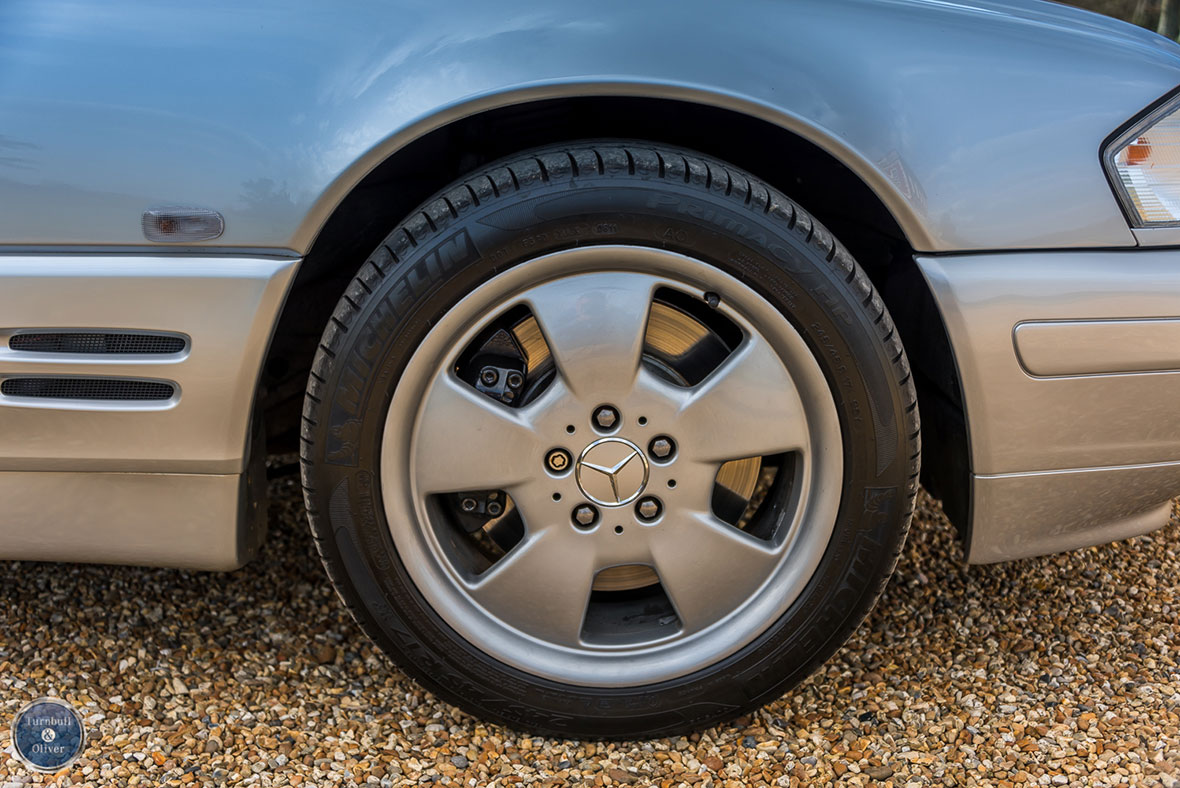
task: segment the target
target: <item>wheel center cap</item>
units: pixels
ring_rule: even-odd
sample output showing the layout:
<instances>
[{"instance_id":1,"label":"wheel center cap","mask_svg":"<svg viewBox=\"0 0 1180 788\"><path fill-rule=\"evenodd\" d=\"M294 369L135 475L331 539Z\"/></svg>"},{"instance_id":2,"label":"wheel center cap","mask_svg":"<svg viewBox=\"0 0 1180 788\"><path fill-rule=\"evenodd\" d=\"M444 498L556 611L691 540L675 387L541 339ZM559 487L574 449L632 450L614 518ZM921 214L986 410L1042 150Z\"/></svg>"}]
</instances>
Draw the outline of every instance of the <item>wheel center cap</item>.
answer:
<instances>
[{"instance_id":1,"label":"wheel center cap","mask_svg":"<svg viewBox=\"0 0 1180 788\"><path fill-rule=\"evenodd\" d=\"M580 489L587 499L602 506L612 507L627 504L641 495L647 483L649 474L649 464L645 454L634 444L622 438L604 438L589 444L580 455L575 467L575 476Z\"/></svg>"}]
</instances>

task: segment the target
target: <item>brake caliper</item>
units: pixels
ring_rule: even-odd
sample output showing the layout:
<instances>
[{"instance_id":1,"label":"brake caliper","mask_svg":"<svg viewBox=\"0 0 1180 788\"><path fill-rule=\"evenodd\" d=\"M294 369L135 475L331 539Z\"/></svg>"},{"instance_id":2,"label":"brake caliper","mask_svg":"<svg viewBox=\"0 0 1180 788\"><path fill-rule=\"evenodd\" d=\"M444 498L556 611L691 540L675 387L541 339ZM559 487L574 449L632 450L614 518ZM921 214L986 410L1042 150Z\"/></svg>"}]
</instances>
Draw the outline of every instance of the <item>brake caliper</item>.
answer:
<instances>
[{"instance_id":1,"label":"brake caliper","mask_svg":"<svg viewBox=\"0 0 1180 788\"><path fill-rule=\"evenodd\" d=\"M526 357L512 333L500 328L484 343L465 366L461 375L479 391L505 404L511 405L518 402L526 381Z\"/></svg>"}]
</instances>

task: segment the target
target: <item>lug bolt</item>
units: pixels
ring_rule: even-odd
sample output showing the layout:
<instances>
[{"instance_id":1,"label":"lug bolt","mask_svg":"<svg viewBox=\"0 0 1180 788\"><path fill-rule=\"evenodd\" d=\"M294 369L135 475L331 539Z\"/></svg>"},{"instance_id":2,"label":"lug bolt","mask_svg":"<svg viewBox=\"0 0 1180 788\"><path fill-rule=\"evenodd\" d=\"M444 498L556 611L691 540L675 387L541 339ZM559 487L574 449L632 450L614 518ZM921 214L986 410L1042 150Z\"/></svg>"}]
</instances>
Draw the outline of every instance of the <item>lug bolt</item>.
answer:
<instances>
[{"instance_id":1,"label":"lug bolt","mask_svg":"<svg viewBox=\"0 0 1180 788\"><path fill-rule=\"evenodd\" d=\"M561 473L565 471L569 468L571 461L571 456L565 449L554 449L548 453L546 460L546 465L552 472Z\"/></svg>"},{"instance_id":2,"label":"lug bolt","mask_svg":"<svg viewBox=\"0 0 1180 788\"><path fill-rule=\"evenodd\" d=\"M492 386L496 384L499 378L499 375L497 370L491 367L486 367L480 372L481 381L487 386Z\"/></svg>"},{"instance_id":3,"label":"lug bolt","mask_svg":"<svg viewBox=\"0 0 1180 788\"><path fill-rule=\"evenodd\" d=\"M653 439L649 446L649 450L651 455L661 460L670 458L675 450L675 443L670 437L664 436L659 436Z\"/></svg>"},{"instance_id":4,"label":"lug bolt","mask_svg":"<svg viewBox=\"0 0 1180 788\"><path fill-rule=\"evenodd\" d=\"M487 514L493 517L497 517L501 515L503 511L503 505L496 501L490 501L486 506Z\"/></svg>"},{"instance_id":5,"label":"lug bolt","mask_svg":"<svg viewBox=\"0 0 1180 788\"><path fill-rule=\"evenodd\" d=\"M601 406L595 412L593 417L595 422L601 429L608 430L612 428L618 420L618 412L613 408L609 406Z\"/></svg>"},{"instance_id":6,"label":"lug bolt","mask_svg":"<svg viewBox=\"0 0 1180 788\"><path fill-rule=\"evenodd\" d=\"M594 524L597 519L598 514L596 509L592 506L588 504L583 504L574 508L573 513L573 518L575 523L583 527L588 527Z\"/></svg>"},{"instance_id":7,"label":"lug bolt","mask_svg":"<svg viewBox=\"0 0 1180 788\"><path fill-rule=\"evenodd\" d=\"M655 497L645 497L639 501L636 507L637 514L642 520L649 521L656 519L660 515L662 507L660 503Z\"/></svg>"}]
</instances>

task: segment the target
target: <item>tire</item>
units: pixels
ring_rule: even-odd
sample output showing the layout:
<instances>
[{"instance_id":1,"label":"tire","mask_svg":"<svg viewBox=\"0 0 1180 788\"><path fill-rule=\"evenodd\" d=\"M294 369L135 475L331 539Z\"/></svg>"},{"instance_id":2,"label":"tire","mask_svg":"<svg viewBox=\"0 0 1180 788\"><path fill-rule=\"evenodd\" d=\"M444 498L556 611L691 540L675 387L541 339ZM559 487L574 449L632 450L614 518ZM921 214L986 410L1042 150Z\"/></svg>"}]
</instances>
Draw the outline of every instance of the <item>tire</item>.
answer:
<instances>
[{"instance_id":1,"label":"tire","mask_svg":"<svg viewBox=\"0 0 1180 788\"><path fill-rule=\"evenodd\" d=\"M362 628L404 671L434 693L480 718L555 737L616 738L667 735L725 722L782 695L832 655L870 611L895 565L912 516L921 454L917 403L905 353L881 299L852 257L820 224L779 192L734 167L690 151L645 142L593 141L535 150L487 167L456 183L397 225L356 274L324 332L308 384L302 428L302 478L312 531L331 581ZM707 362L662 356L653 334L658 312L695 337L686 347ZM731 508L717 468L756 466L759 476ZM589 460L596 441L625 459L613 476ZM551 358L526 348L520 332L534 318ZM635 322L631 293L651 292L645 323ZM668 432L671 460L661 459L654 432ZM516 400L506 387L515 363L522 372ZM637 352L622 325L644 331ZM579 614L563 604L567 598L586 605ZM568 422L568 435L541 426ZM492 488L497 474L514 480Z\"/></svg>"}]
</instances>

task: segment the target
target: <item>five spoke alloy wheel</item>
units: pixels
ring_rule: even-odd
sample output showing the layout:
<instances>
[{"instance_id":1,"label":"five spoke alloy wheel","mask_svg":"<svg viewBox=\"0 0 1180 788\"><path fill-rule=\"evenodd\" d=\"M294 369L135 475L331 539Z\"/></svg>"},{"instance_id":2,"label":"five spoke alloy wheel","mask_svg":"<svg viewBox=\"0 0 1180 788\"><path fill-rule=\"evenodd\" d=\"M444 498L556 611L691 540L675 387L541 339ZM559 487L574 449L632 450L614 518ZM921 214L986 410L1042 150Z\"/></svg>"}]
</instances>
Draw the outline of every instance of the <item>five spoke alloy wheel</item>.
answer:
<instances>
[{"instance_id":1,"label":"five spoke alloy wheel","mask_svg":"<svg viewBox=\"0 0 1180 788\"><path fill-rule=\"evenodd\" d=\"M606 245L559 252L523 263L477 288L432 328L404 372L389 410L382 443L381 484L393 539L418 587L443 618L467 640L509 665L549 679L605 687L651 683L681 676L721 659L755 638L797 598L827 547L839 502L842 462L839 420L829 388L810 350L785 317L755 292L711 266L675 253L641 247ZM531 395L507 403L462 379L463 358L477 352L480 339L527 314L535 321L554 369ZM692 386L659 363L646 340L651 311L661 298L680 304L693 301L728 325L735 345ZM776 522L756 533L719 517L713 506L717 475L726 462L776 457ZM483 494L510 500L519 536L493 555L463 548L464 527L447 512L447 496L476 497ZM619 592L595 590L597 576L621 567L648 567L652 584ZM556 448L575 458L573 472L554 471L549 456ZM647 446L657 440L676 444L675 456L649 456ZM716 306L708 306L705 293L723 293Z\"/></svg>"},{"instance_id":2,"label":"five spoke alloy wheel","mask_svg":"<svg viewBox=\"0 0 1180 788\"><path fill-rule=\"evenodd\" d=\"M473 171L400 222L361 266L328 322L310 372L302 422L301 469L311 527L330 579L364 631L412 678L482 719L555 736L613 738L673 734L724 722L776 698L810 673L850 635L880 595L904 542L916 495L919 449L917 404L905 354L887 311L862 270L825 228L780 193L740 170L692 151L641 142L600 141L539 149Z\"/></svg>"}]
</instances>

